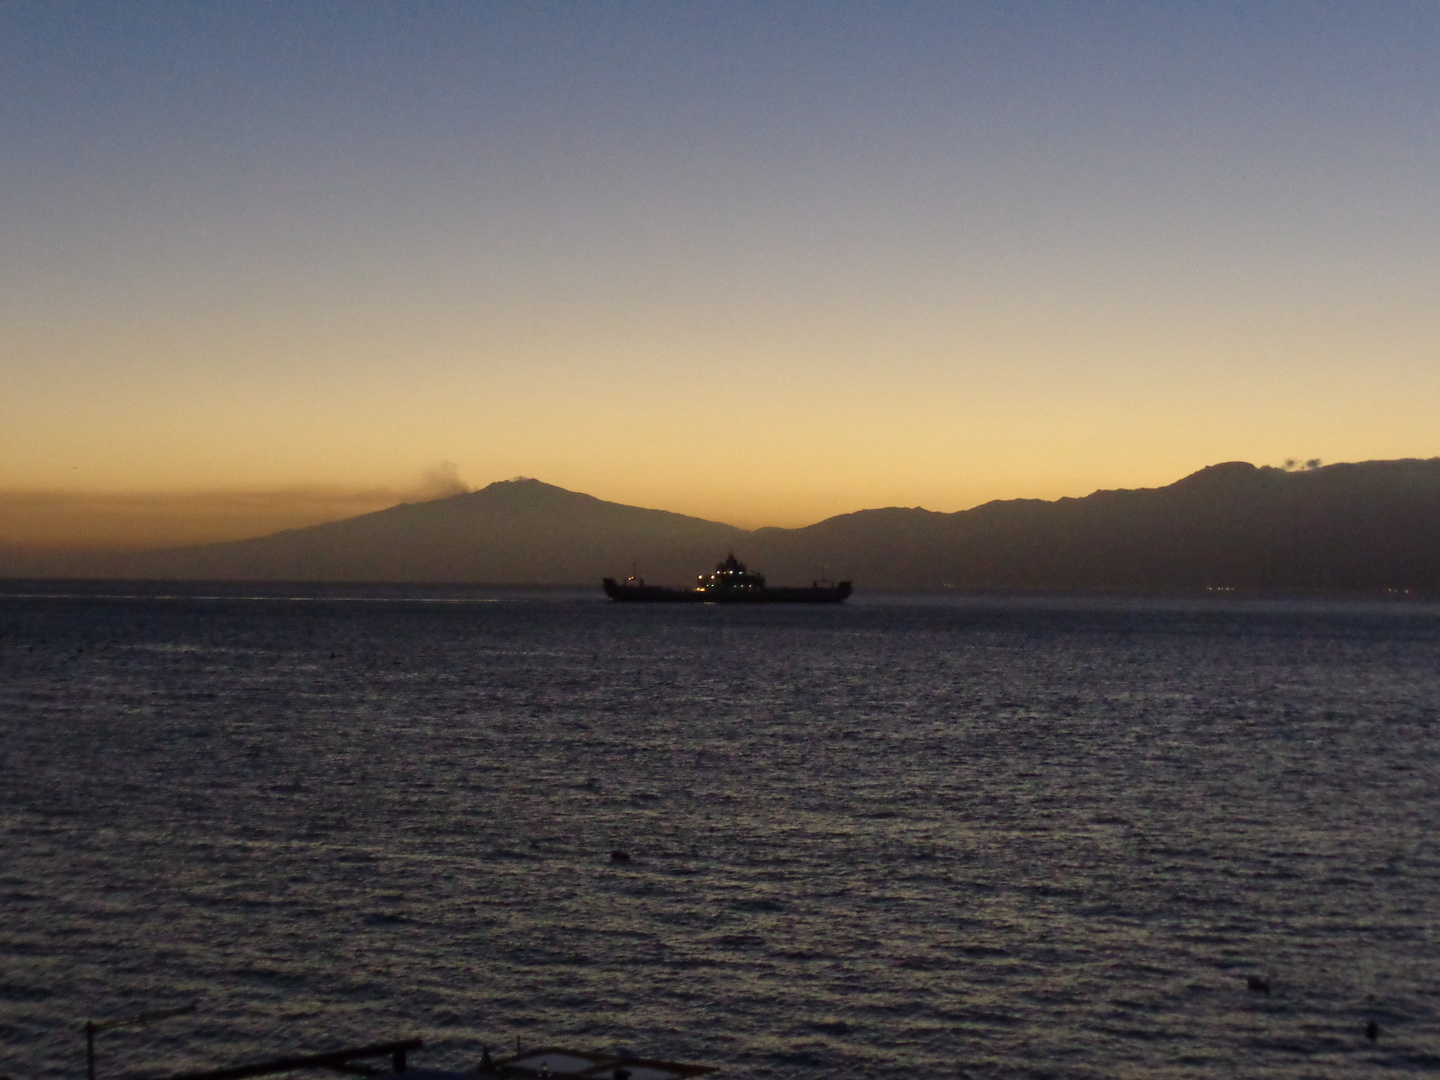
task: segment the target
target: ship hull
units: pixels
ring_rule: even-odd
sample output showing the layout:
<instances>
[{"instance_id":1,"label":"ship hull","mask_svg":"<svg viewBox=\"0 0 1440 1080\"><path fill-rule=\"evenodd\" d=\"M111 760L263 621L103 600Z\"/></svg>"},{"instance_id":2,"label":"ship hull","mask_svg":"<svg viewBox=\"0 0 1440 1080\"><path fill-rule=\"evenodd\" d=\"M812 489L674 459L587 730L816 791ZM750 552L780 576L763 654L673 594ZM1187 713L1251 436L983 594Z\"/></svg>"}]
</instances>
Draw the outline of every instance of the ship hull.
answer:
<instances>
[{"instance_id":1,"label":"ship hull","mask_svg":"<svg viewBox=\"0 0 1440 1080\"><path fill-rule=\"evenodd\" d=\"M733 590L679 589L639 584L620 583L607 577L603 583L605 594L614 601L648 603L723 603L747 604L768 603L840 603L850 596L852 589L851 582L840 582L834 585L817 585L809 587L767 587L756 589Z\"/></svg>"}]
</instances>

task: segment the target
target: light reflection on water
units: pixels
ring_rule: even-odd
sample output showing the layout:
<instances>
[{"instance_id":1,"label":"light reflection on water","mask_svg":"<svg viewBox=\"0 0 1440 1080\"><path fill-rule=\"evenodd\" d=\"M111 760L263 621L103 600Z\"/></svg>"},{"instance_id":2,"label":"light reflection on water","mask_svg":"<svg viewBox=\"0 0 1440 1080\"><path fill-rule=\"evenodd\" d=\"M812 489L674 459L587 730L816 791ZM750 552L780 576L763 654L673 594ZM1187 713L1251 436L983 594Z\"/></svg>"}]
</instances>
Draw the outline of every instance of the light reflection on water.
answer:
<instances>
[{"instance_id":1,"label":"light reflection on water","mask_svg":"<svg viewBox=\"0 0 1440 1080\"><path fill-rule=\"evenodd\" d=\"M101 1077L172 1070L420 1033L426 1064L471 1065L481 1044L561 1042L726 1063L726 1075L1219 1076L1348 1076L1373 1068L1440 1070L1435 936L1440 880L1436 841L1440 609L1411 605L869 596L840 608L617 607L574 593L435 590L412 603L396 590L185 595L0 596L0 1003L0 1071L19 1078L81 1074L80 1020L201 1000L196 1016L101 1036ZM1270 995L1246 990L1250 974L1271 979ZM1362 1035L1372 1016L1383 1031L1374 1047Z\"/></svg>"}]
</instances>

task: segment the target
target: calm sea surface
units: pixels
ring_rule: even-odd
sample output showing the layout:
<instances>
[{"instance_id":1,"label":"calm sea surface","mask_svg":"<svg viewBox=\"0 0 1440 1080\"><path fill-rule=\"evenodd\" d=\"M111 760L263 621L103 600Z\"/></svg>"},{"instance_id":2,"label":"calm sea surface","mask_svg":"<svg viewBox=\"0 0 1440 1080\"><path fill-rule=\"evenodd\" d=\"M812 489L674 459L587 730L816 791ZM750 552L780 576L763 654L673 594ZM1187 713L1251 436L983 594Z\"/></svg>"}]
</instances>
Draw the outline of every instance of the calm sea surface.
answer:
<instances>
[{"instance_id":1,"label":"calm sea surface","mask_svg":"<svg viewBox=\"0 0 1440 1080\"><path fill-rule=\"evenodd\" d=\"M21 1080L84 1076L82 1021L199 1002L195 1015L99 1036L100 1080L422 1035L421 1065L469 1067L482 1045L561 1043L711 1062L733 1077L1349 1077L1440 1070L1440 605L863 596L840 608L616 607L589 593L314 589L297 596L218 586L190 595L77 596L73 586L0 584L0 1071Z\"/></svg>"}]
</instances>

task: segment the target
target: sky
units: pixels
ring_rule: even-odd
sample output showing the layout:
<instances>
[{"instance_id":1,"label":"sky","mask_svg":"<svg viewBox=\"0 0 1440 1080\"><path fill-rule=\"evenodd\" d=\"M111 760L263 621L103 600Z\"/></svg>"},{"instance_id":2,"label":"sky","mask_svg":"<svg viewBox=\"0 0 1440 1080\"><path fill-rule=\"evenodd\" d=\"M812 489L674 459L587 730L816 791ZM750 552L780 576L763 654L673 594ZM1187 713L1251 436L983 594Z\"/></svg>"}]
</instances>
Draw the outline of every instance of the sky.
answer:
<instances>
[{"instance_id":1,"label":"sky","mask_svg":"<svg viewBox=\"0 0 1440 1080\"><path fill-rule=\"evenodd\" d=\"M997 498L1081 496L1099 488L1160 486L1214 462L1440 456L1440 5L1414 2L712 2L87 2L0 0L0 542L136 545L253 535L526 475L598 497L745 525L795 526L866 507L904 505L951 512Z\"/></svg>"}]
</instances>

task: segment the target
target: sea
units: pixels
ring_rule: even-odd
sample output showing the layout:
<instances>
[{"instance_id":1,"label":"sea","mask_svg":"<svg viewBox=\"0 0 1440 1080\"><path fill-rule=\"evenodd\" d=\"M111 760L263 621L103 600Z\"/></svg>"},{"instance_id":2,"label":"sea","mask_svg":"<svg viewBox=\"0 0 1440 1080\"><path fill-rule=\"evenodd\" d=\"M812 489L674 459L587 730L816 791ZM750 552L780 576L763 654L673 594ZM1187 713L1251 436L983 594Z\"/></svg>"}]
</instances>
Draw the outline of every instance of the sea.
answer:
<instances>
[{"instance_id":1,"label":"sea","mask_svg":"<svg viewBox=\"0 0 1440 1080\"><path fill-rule=\"evenodd\" d=\"M1440 603L1415 600L865 594L839 606L614 605L593 590L0 582L0 1073L15 1080L80 1080L87 1067L82 1025L193 1006L188 1013L101 1031L95 1038L97 1080L143 1078L416 1036L426 1045L411 1063L456 1071L521 1047L556 1045L709 1064L737 1078L1066 1077L1348 1077L1440 1073Z\"/></svg>"}]
</instances>

